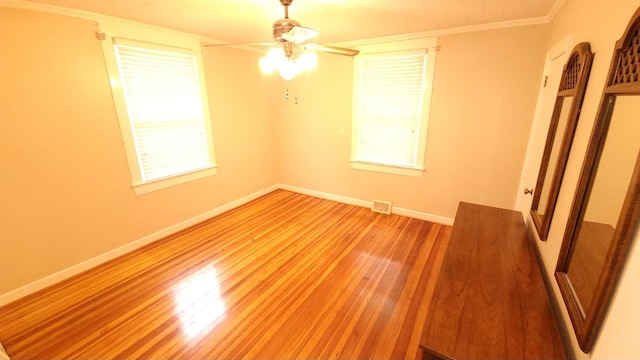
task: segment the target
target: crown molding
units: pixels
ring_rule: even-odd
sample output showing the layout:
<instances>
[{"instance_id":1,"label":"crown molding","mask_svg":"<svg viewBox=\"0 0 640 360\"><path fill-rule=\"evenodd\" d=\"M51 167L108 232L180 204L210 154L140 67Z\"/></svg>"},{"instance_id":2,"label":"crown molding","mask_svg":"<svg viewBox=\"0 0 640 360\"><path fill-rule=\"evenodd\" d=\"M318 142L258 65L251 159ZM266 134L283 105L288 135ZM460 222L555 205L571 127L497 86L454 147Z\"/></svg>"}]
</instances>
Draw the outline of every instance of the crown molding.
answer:
<instances>
[{"instance_id":1,"label":"crown molding","mask_svg":"<svg viewBox=\"0 0 640 360\"><path fill-rule=\"evenodd\" d=\"M112 20L116 18L84 11L62 7L22 0L0 0L0 7L14 8L28 10L32 10L52 13L95 20L106 18Z\"/></svg>"},{"instance_id":2,"label":"crown molding","mask_svg":"<svg viewBox=\"0 0 640 360\"><path fill-rule=\"evenodd\" d=\"M565 0L556 0L553 5L546 17L547 17L550 23L557 14L565 2Z\"/></svg>"},{"instance_id":3,"label":"crown molding","mask_svg":"<svg viewBox=\"0 0 640 360\"><path fill-rule=\"evenodd\" d=\"M152 31L158 31L184 37L189 37L194 38L204 44L209 44L221 47L233 48L251 52L262 53L263 49L256 48L249 45L235 44L230 44L226 41L205 36L180 31L148 24L111 16L90 12L69 8L23 0L0 0L0 7L4 7L44 12L68 16L90 20L97 22L109 22L132 26Z\"/></svg>"},{"instance_id":4,"label":"crown molding","mask_svg":"<svg viewBox=\"0 0 640 360\"><path fill-rule=\"evenodd\" d=\"M92 20L98 22L104 21L137 27L153 31L160 31L180 36L186 36L196 38L200 41L215 44L220 44L225 43L225 41L191 33L184 32L167 28L129 20L117 17L63 7L23 0L0 0L0 7L14 8L18 9L38 11Z\"/></svg>"},{"instance_id":5,"label":"crown molding","mask_svg":"<svg viewBox=\"0 0 640 360\"><path fill-rule=\"evenodd\" d=\"M548 24L558 12L566 0L556 0L549 12L546 16L490 23L442 29L422 32L404 34L375 38L371 38L349 41L334 43L332 45L348 47L363 45L398 41L429 37L433 37L480 31L532 25ZM222 45L247 51L258 52L261 50L254 47L232 44L226 45L226 41L165 28L115 17L70 8L62 7L22 0L0 0L0 7L6 7L47 12L99 21L104 20L123 23L133 25L158 31L167 31L184 36L189 36L196 37L202 42L211 44Z\"/></svg>"},{"instance_id":6,"label":"crown molding","mask_svg":"<svg viewBox=\"0 0 640 360\"><path fill-rule=\"evenodd\" d=\"M551 21L547 16L539 17L490 23L466 26L420 32L403 34L383 37L363 39L336 43L332 45L347 47L397 41L410 40L419 38L434 37L472 32L524 26L547 24Z\"/></svg>"}]
</instances>

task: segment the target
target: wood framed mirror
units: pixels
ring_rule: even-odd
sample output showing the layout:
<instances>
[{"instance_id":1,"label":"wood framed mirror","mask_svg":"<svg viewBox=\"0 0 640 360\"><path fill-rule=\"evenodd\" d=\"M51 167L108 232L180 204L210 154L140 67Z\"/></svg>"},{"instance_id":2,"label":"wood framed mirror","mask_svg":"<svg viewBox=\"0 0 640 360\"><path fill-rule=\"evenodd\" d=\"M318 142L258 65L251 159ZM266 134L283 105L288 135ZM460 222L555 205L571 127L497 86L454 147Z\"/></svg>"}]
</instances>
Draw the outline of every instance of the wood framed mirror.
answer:
<instances>
[{"instance_id":1,"label":"wood framed mirror","mask_svg":"<svg viewBox=\"0 0 640 360\"><path fill-rule=\"evenodd\" d=\"M558 261L555 275L570 316L581 350L591 352L625 262L626 255L638 230L640 215L640 115L640 7L634 15L621 39L617 42L578 184Z\"/></svg>"},{"instance_id":2,"label":"wood framed mirror","mask_svg":"<svg viewBox=\"0 0 640 360\"><path fill-rule=\"evenodd\" d=\"M561 184L579 117L593 60L593 54L590 50L590 43L582 42L573 49L563 69L550 124L540 169L534 193L531 211L531 218L540 239L546 241Z\"/></svg>"}]
</instances>

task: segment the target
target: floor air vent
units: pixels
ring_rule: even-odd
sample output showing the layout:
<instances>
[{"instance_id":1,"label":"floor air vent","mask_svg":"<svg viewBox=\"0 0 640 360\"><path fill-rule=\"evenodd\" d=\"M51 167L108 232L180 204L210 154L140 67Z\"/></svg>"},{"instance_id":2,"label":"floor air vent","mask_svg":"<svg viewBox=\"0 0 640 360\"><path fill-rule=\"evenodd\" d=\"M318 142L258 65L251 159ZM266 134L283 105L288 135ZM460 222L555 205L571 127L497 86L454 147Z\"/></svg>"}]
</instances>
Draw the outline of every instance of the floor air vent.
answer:
<instances>
[{"instance_id":1,"label":"floor air vent","mask_svg":"<svg viewBox=\"0 0 640 360\"><path fill-rule=\"evenodd\" d=\"M372 211L385 214L390 214L391 212L391 202L378 200L373 200L372 207Z\"/></svg>"}]
</instances>

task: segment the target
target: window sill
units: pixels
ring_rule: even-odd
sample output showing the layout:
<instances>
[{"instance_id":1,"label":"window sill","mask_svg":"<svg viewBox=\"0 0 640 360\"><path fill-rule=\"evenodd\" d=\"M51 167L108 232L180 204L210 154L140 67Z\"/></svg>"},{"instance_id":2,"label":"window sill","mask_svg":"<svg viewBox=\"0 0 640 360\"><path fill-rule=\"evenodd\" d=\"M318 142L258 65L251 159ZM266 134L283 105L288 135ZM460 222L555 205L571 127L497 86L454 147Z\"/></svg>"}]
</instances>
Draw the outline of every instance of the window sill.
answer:
<instances>
[{"instance_id":1,"label":"window sill","mask_svg":"<svg viewBox=\"0 0 640 360\"><path fill-rule=\"evenodd\" d=\"M422 177L424 172L424 168L412 167L396 166L398 165L381 164L365 162L355 160L351 160L351 168L361 170L386 173L398 175L417 177Z\"/></svg>"},{"instance_id":2,"label":"window sill","mask_svg":"<svg viewBox=\"0 0 640 360\"><path fill-rule=\"evenodd\" d=\"M217 166L213 166L207 168L195 170L190 172L177 175L170 177L145 182L141 182L133 185L136 195L141 195L173 186L185 183L210 176L217 174Z\"/></svg>"}]
</instances>

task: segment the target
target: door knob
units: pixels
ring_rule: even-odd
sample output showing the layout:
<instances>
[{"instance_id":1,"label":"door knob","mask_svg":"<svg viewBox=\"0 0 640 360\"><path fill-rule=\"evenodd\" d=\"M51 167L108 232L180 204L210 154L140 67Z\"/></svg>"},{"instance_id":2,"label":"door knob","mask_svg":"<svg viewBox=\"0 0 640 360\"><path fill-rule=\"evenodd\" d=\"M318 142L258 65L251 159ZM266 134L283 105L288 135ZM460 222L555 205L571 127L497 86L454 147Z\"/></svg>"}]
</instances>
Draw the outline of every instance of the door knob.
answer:
<instances>
[{"instance_id":1,"label":"door knob","mask_svg":"<svg viewBox=\"0 0 640 360\"><path fill-rule=\"evenodd\" d=\"M524 194L526 194L524 195L531 194L532 196L533 192L534 189L533 188L529 189L525 188L524 190Z\"/></svg>"}]
</instances>

